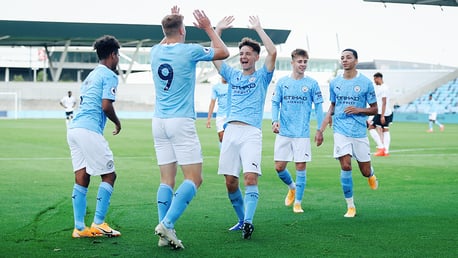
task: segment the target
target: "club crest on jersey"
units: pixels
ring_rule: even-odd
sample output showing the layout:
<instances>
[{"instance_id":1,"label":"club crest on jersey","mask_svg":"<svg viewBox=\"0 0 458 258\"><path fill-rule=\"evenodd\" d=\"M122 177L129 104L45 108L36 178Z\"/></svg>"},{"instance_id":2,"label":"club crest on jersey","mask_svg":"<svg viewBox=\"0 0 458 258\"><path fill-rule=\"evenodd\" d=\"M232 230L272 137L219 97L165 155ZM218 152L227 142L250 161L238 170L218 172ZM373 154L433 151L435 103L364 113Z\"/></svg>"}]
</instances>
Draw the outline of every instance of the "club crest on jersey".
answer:
<instances>
[{"instance_id":1,"label":"club crest on jersey","mask_svg":"<svg viewBox=\"0 0 458 258\"><path fill-rule=\"evenodd\" d=\"M354 89L355 92L360 92L361 91L361 87L359 86L355 86Z\"/></svg>"},{"instance_id":2,"label":"club crest on jersey","mask_svg":"<svg viewBox=\"0 0 458 258\"><path fill-rule=\"evenodd\" d=\"M249 80L250 83L252 83L257 79L255 77L251 77Z\"/></svg>"},{"instance_id":3,"label":"club crest on jersey","mask_svg":"<svg viewBox=\"0 0 458 258\"><path fill-rule=\"evenodd\" d=\"M302 92L305 92L303 93L308 92L309 88L308 90L308 87L304 86L302 88Z\"/></svg>"},{"instance_id":4,"label":"club crest on jersey","mask_svg":"<svg viewBox=\"0 0 458 258\"><path fill-rule=\"evenodd\" d=\"M107 162L106 167L108 169L113 169L114 165L114 161L112 160L111 160Z\"/></svg>"},{"instance_id":5,"label":"club crest on jersey","mask_svg":"<svg viewBox=\"0 0 458 258\"><path fill-rule=\"evenodd\" d=\"M116 87L115 89L114 87L110 89L111 93L114 95L116 95Z\"/></svg>"}]
</instances>

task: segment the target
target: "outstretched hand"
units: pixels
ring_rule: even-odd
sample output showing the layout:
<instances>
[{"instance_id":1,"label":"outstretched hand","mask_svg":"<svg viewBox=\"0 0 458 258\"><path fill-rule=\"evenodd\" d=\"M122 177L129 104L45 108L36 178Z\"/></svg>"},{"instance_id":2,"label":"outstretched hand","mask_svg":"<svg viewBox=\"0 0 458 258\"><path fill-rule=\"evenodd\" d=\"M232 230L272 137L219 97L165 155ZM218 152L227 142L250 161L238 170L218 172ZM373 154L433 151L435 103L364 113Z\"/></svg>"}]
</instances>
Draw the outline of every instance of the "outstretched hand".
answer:
<instances>
[{"instance_id":1,"label":"outstretched hand","mask_svg":"<svg viewBox=\"0 0 458 258\"><path fill-rule=\"evenodd\" d=\"M249 28L251 29L255 29L255 30L259 28L261 28L261 26L260 21L258 16L249 16L249 24L250 22Z\"/></svg>"},{"instance_id":2,"label":"outstretched hand","mask_svg":"<svg viewBox=\"0 0 458 258\"><path fill-rule=\"evenodd\" d=\"M175 5L175 7L174 5L171 9L171 14L178 15L180 14L180 9L179 7Z\"/></svg>"},{"instance_id":3,"label":"outstretched hand","mask_svg":"<svg viewBox=\"0 0 458 258\"><path fill-rule=\"evenodd\" d=\"M232 27L232 23L235 19L234 16L226 16L221 20L220 20L216 26L216 30L224 30Z\"/></svg>"},{"instance_id":4,"label":"outstretched hand","mask_svg":"<svg viewBox=\"0 0 458 258\"><path fill-rule=\"evenodd\" d=\"M196 22L193 22L194 26L201 29L210 28L212 27L209 19L203 10L195 10L193 13Z\"/></svg>"}]
</instances>

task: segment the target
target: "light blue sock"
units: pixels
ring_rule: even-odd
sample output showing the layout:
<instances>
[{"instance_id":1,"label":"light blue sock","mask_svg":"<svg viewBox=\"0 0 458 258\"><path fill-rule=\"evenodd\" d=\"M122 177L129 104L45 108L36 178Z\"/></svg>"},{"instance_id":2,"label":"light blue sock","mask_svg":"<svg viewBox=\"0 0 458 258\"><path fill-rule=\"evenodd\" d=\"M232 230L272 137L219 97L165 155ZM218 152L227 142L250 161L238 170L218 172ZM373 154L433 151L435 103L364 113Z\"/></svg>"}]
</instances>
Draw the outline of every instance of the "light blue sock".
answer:
<instances>
[{"instance_id":1,"label":"light blue sock","mask_svg":"<svg viewBox=\"0 0 458 258\"><path fill-rule=\"evenodd\" d=\"M306 187L306 170L298 171L300 170L296 171L296 187L295 200L301 202L303 197L304 191Z\"/></svg>"},{"instance_id":2,"label":"light blue sock","mask_svg":"<svg viewBox=\"0 0 458 258\"><path fill-rule=\"evenodd\" d=\"M172 200L173 194L173 190L169 185L161 183L158 189L157 194L157 202L158 216L159 222L161 222L165 216L170 207Z\"/></svg>"},{"instance_id":3,"label":"light blue sock","mask_svg":"<svg viewBox=\"0 0 458 258\"><path fill-rule=\"evenodd\" d=\"M99 186L97 197L96 212L95 210L94 223L96 224L100 224L104 222L106 214L108 210L110 203L111 196L113 191L113 187L108 183L104 182L101 182Z\"/></svg>"},{"instance_id":4,"label":"light blue sock","mask_svg":"<svg viewBox=\"0 0 458 258\"><path fill-rule=\"evenodd\" d=\"M291 175L287 169L284 170L277 173L279 177L286 185L290 185L293 182L292 179Z\"/></svg>"},{"instance_id":5,"label":"light blue sock","mask_svg":"<svg viewBox=\"0 0 458 258\"><path fill-rule=\"evenodd\" d=\"M178 188L174 196L170 207L162 222L165 226L165 227L170 229L174 228L174 224L183 213L195 195L197 191L197 189L193 181L186 179Z\"/></svg>"},{"instance_id":6,"label":"light blue sock","mask_svg":"<svg viewBox=\"0 0 458 258\"><path fill-rule=\"evenodd\" d=\"M432 130L433 128L433 122L431 121L429 121L429 129Z\"/></svg>"},{"instance_id":7,"label":"light blue sock","mask_svg":"<svg viewBox=\"0 0 458 258\"><path fill-rule=\"evenodd\" d=\"M258 186L256 185L249 185L245 187L245 201L244 199L245 207L245 214L244 221L246 222L253 223L253 219L256 209L258 201L259 195Z\"/></svg>"},{"instance_id":8,"label":"light blue sock","mask_svg":"<svg viewBox=\"0 0 458 258\"><path fill-rule=\"evenodd\" d=\"M347 171L341 170L341 177L340 175L341 183L344 195L345 198L349 198L353 197L353 186L352 175L352 171Z\"/></svg>"},{"instance_id":9,"label":"light blue sock","mask_svg":"<svg viewBox=\"0 0 458 258\"><path fill-rule=\"evenodd\" d=\"M234 209L239 220L239 221L243 221L244 219L244 201L242 197L242 194L239 187L236 192L232 193L228 193L229 200L230 200Z\"/></svg>"},{"instance_id":10,"label":"light blue sock","mask_svg":"<svg viewBox=\"0 0 458 258\"><path fill-rule=\"evenodd\" d=\"M85 187L81 186L77 184L74 184L72 195L72 200L74 215L74 221L75 227L79 230L83 230L85 227L85 223L84 218L85 218L87 202L86 197L88 189Z\"/></svg>"}]
</instances>

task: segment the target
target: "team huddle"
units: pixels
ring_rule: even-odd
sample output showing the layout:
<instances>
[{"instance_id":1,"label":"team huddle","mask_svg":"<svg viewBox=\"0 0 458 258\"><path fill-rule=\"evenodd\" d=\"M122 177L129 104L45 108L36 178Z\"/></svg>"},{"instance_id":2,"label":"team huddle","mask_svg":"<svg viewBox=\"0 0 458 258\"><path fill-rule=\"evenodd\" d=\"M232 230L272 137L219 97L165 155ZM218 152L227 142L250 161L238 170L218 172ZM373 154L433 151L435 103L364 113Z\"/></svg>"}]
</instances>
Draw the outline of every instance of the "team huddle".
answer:
<instances>
[{"instance_id":1,"label":"team huddle","mask_svg":"<svg viewBox=\"0 0 458 258\"><path fill-rule=\"evenodd\" d=\"M155 151L160 174L160 181L157 191L157 208L158 220L154 230L158 238L158 246L183 249L183 241L177 237L175 225L195 196L202 183L202 151L195 124L194 92L197 62L211 61L222 79L222 83L213 89L206 127L211 127L211 116L217 99L219 108L216 119L216 126L220 141L220 153L217 173L224 176L228 198L235 212L236 218L235 224L228 225L229 231L240 231L243 239L250 239L255 229L254 220L259 197L258 180L261 175L262 123L267 90L274 75L277 52L275 45L263 29L257 16L249 16L249 27L257 33L261 43L245 36L238 44L240 68L231 67L225 60L231 54L221 38L223 31L232 27L234 16L226 16L213 27L205 12L198 10L193 11L194 25L205 32L211 41L210 47L185 42L186 32L179 7L173 6L170 13L162 19L164 39L151 48L151 67L156 95L154 115L152 119L152 133ZM369 115L379 119L373 126L387 130L390 122L384 109L380 109L373 82L356 69L359 54L353 48L341 51L341 62L344 72L330 82L330 106L327 112L323 112L323 97L317 81L305 74L309 58L306 50L296 49L291 52L291 74L278 80L272 99L272 132L276 134L274 149L274 165L279 178L289 188L283 204L292 207L294 213L304 213L301 204L307 181L306 163L312 161L311 138L312 133L317 147L323 143L323 133L329 125L333 127L334 145L333 157L340 162L340 180L347 207L345 217L356 217L356 209L353 197L352 159L356 160L361 174L366 178L371 189L378 189L378 182L371 164L370 144L367 135ZM113 155L103 134L107 118L115 124L114 136L120 132L121 126L113 105L115 100L118 81L115 71L119 61L119 42L112 36L107 35L95 40L94 47L99 58L99 64L84 81L81 88L80 109L68 126L67 140L70 148L75 179L72 196L74 215L73 237L120 236L120 232L110 227L105 221L116 177ZM87 227L84 221L86 213L86 198L90 177L98 175L102 178L98 191L95 213L91 227ZM267 52L264 63L255 68L260 58L262 44ZM184 180L178 186L176 180L178 165L183 172ZM288 162L295 162L295 180L287 168ZM313 110L317 121L317 128L309 127ZM387 144L378 146L388 153Z\"/></svg>"}]
</instances>

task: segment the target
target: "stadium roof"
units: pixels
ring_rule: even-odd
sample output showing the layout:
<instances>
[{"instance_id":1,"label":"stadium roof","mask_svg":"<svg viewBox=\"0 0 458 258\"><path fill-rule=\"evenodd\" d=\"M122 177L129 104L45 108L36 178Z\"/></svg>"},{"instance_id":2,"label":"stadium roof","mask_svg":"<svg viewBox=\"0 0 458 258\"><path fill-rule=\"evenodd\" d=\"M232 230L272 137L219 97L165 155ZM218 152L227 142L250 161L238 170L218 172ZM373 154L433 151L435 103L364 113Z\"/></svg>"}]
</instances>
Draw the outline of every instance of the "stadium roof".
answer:
<instances>
[{"instance_id":1,"label":"stadium roof","mask_svg":"<svg viewBox=\"0 0 458 258\"><path fill-rule=\"evenodd\" d=\"M407 4L418 5L426 5L445 6L453 6L458 7L458 0L365 0L363 1L370 2L379 2L384 4L389 3Z\"/></svg>"},{"instance_id":2,"label":"stadium roof","mask_svg":"<svg viewBox=\"0 0 458 258\"><path fill-rule=\"evenodd\" d=\"M141 42L143 47L148 47L158 43L163 39L162 25L128 24L88 23L66 22L24 21L0 20L0 46L63 46L69 44L72 46L92 46L95 39L103 35L107 34L115 36L120 42L123 47L135 47ZM262 42L254 30L246 28L231 28L223 31L222 38L228 47L236 47L243 37L249 37ZM209 45L209 39L204 31L193 26L186 26L187 32L186 41L205 45ZM266 33L270 36L275 45L285 43L291 31L289 30L265 29Z\"/></svg>"}]
</instances>

